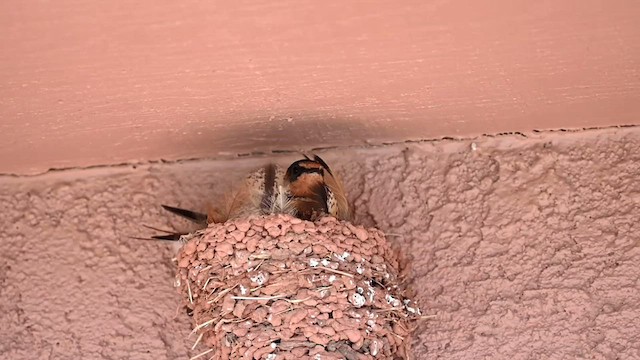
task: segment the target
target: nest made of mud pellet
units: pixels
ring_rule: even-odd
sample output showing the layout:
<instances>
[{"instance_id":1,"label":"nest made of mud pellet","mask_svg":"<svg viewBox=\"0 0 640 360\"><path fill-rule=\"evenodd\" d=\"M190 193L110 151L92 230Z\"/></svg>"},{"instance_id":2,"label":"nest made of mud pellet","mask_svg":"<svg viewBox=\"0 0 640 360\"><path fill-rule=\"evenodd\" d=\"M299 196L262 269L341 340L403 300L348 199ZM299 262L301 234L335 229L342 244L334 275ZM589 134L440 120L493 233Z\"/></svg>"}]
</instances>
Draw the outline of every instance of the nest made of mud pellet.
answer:
<instances>
[{"instance_id":1,"label":"nest made of mud pellet","mask_svg":"<svg viewBox=\"0 0 640 360\"><path fill-rule=\"evenodd\" d=\"M194 323L195 344L205 348L202 357L216 359L408 359L410 323L421 315L411 300L404 297L405 291L399 284L398 261L381 231L357 226L328 216L313 222L305 221L286 215L274 215L231 221L221 224L211 224L208 228L188 236L178 256L177 283L183 296L184 304Z\"/></svg>"}]
</instances>

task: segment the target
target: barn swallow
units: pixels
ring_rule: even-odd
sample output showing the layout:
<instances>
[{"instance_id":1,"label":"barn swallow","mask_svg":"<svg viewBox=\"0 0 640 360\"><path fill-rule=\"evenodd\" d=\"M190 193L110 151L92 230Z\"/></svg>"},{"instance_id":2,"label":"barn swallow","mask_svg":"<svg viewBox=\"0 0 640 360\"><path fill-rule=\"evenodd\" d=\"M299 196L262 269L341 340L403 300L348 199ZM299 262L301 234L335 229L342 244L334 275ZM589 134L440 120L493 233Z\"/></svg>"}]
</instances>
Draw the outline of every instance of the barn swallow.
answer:
<instances>
[{"instance_id":1,"label":"barn swallow","mask_svg":"<svg viewBox=\"0 0 640 360\"><path fill-rule=\"evenodd\" d=\"M207 214L180 208L165 205L161 205L165 210L196 223L200 228L204 228L210 223L222 223L228 220L256 215L279 214L288 214L306 220L313 220L320 216L330 215L342 220L352 220L352 210L348 202L342 183L333 173L325 161L315 154L313 158L306 157L293 163L285 171L278 165L270 164L250 174L240 188L233 192ZM175 241L187 233L179 233L148 227L168 234L152 236L153 239L168 240Z\"/></svg>"}]
</instances>

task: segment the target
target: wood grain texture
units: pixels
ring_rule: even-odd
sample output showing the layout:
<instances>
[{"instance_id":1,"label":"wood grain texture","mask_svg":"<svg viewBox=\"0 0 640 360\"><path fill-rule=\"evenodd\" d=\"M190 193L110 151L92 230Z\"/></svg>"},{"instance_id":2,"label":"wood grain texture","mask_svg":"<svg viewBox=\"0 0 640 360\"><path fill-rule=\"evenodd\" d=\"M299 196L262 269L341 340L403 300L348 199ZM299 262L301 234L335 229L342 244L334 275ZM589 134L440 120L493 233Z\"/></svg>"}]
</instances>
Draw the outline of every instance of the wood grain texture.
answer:
<instances>
[{"instance_id":1,"label":"wood grain texture","mask_svg":"<svg viewBox=\"0 0 640 360\"><path fill-rule=\"evenodd\" d=\"M55 168L150 160L234 155L238 153L359 144L538 129L640 124L640 2L634 0L539 2L523 0L493 0L489 2L457 0L355 1L324 3L308 0L266 1L97 1L61 0L53 2L27 0L0 4L0 173L32 174Z\"/></svg>"}]
</instances>

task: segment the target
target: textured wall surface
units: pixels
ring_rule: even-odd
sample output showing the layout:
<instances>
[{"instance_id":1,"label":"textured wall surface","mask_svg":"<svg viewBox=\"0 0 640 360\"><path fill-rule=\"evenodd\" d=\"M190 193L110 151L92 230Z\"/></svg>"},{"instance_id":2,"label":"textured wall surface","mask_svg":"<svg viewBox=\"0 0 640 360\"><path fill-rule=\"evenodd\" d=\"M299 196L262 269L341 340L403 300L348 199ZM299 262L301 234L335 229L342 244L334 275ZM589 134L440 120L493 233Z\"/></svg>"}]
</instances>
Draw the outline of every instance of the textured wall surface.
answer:
<instances>
[{"instance_id":1,"label":"textured wall surface","mask_svg":"<svg viewBox=\"0 0 640 360\"><path fill-rule=\"evenodd\" d=\"M543 129L594 127L637 123L640 113L640 26L640 2L636 0L575 0L553 1L509 0L384 0L321 2L314 0L146 0L96 1L74 0L0 1L0 173L35 174L54 168L116 164L148 160L214 157L221 159L241 153L374 143Z\"/></svg>"},{"instance_id":2,"label":"textured wall surface","mask_svg":"<svg viewBox=\"0 0 640 360\"><path fill-rule=\"evenodd\" d=\"M396 244L402 245L413 261L413 283L425 313L436 315L419 326L413 348L420 359L623 359L640 358L640 127L569 133L530 133L526 138L513 136L485 137L467 141L444 141L329 151L321 154L343 174L357 208L358 222L382 228ZM231 161L198 161L54 172L34 177L0 177L0 242L0 359L183 359L196 353L189 349L195 338L185 339L189 331L186 314L176 312L177 296L173 287L172 246L167 243L136 241L125 236L150 233L139 224L184 227L158 210L158 204L165 203L199 208L247 171L268 159L246 159ZM274 160L286 164L292 157L281 157Z\"/></svg>"}]
</instances>

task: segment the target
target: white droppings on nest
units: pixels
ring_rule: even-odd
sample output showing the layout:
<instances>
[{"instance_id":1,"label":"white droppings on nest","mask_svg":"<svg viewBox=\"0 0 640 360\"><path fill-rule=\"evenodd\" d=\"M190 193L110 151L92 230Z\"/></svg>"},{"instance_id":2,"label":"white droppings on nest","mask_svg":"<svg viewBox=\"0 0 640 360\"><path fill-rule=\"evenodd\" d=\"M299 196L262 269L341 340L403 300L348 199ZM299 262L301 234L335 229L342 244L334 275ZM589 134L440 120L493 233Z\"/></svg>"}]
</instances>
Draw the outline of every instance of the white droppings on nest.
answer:
<instances>
[{"instance_id":1,"label":"white droppings on nest","mask_svg":"<svg viewBox=\"0 0 640 360\"><path fill-rule=\"evenodd\" d=\"M372 341L371 341L369 350L371 355L375 357L376 356L378 355L380 345L378 340L374 340Z\"/></svg>"},{"instance_id":2,"label":"white droppings on nest","mask_svg":"<svg viewBox=\"0 0 640 360\"><path fill-rule=\"evenodd\" d=\"M310 258L309 261L309 266L314 267L320 266L319 265L320 263L318 259L314 258Z\"/></svg>"},{"instance_id":3,"label":"white droppings on nest","mask_svg":"<svg viewBox=\"0 0 640 360\"><path fill-rule=\"evenodd\" d=\"M250 277L251 281L259 286L262 286L265 282L266 284L267 277L264 273L260 272L254 276Z\"/></svg>"},{"instance_id":4,"label":"white droppings on nest","mask_svg":"<svg viewBox=\"0 0 640 360\"><path fill-rule=\"evenodd\" d=\"M413 314L421 315L421 312L419 308L411 306L411 300L409 299L405 299L403 302L407 311Z\"/></svg>"},{"instance_id":5,"label":"white droppings on nest","mask_svg":"<svg viewBox=\"0 0 640 360\"><path fill-rule=\"evenodd\" d=\"M330 283L332 283L336 280L336 276L334 275L330 275L328 280L329 280Z\"/></svg>"},{"instance_id":6,"label":"white droppings on nest","mask_svg":"<svg viewBox=\"0 0 640 360\"><path fill-rule=\"evenodd\" d=\"M353 293L349 299L352 304L356 307L359 308L365 305L366 301L365 297L357 293Z\"/></svg>"},{"instance_id":7,"label":"white droppings on nest","mask_svg":"<svg viewBox=\"0 0 640 360\"><path fill-rule=\"evenodd\" d=\"M245 286L241 285L239 286L241 295L246 295L248 294L248 290Z\"/></svg>"},{"instance_id":8,"label":"white droppings on nest","mask_svg":"<svg viewBox=\"0 0 640 360\"><path fill-rule=\"evenodd\" d=\"M345 251L341 255L337 254L334 254L334 255L339 261L344 262L350 255L350 253Z\"/></svg>"},{"instance_id":9,"label":"white droppings on nest","mask_svg":"<svg viewBox=\"0 0 640 360\"><path fill-rule=\"evenodd\" d=\"M395 307L397 307L401 306L401 302L390 294L386 294L385 299L386 300L388 304L390 304Z\"/></svg>"},{"instance_id":10,"label":"white droppings on nest","mask_svg":"<svg viewBox=\"0 0 640 360\"><path fill-rule=\"evenodd\" d=\"M367 291L367 292L369 299L370 302L373 302L375 297L376 292L374 291L376 290L371 287L369 287Z\"/></svg>"},{"instance_id":11,"label":"white droppings on nest","mask_svg":"<svg viewBox=\"0 0 640 360\"><path fill-rule=\"evenodd\" d=\"M323 259L321 262L322 266L326 267L330 267L331 263L328 259Z\"/></svg>"}]
</instances>

